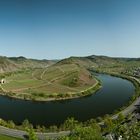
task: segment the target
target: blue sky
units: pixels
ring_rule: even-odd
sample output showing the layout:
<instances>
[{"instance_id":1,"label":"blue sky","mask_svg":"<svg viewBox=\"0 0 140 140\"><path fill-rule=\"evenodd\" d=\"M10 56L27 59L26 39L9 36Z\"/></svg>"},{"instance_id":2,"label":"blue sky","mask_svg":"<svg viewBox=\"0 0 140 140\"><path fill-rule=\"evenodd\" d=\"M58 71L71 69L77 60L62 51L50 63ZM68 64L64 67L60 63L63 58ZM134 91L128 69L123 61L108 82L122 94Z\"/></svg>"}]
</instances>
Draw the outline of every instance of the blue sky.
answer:
<instances>
[{"instance_id":1,"label":"blue sky","mask_svg":"<svg viewBox=\"0 0 140 140\"><path fill-rule=\"evenodd\" d=\"M85 56L94 54L95 55L103 55L119 57L140 57L140 0L0 0L0 55L9 56L23 56L31 58L46 59L54 59L63 58L71 56Z\"/></svg>"}]
</instances>

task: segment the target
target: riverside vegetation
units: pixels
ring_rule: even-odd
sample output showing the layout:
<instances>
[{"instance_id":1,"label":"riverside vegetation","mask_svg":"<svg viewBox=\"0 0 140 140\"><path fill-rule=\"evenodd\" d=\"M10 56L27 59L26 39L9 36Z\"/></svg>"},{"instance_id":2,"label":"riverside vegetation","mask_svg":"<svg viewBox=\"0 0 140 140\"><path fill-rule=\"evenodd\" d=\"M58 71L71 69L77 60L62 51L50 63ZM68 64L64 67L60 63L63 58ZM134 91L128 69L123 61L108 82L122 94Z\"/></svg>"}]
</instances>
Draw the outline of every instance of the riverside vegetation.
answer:
<instances>
[{"instance_id":1,"label":"riverside vegetation","mask_svg":"<svg viewBox=\"0 0 140 140\"><path fill-rule=\"evenodd\" d=\"M121 114L119 114L118 118L114 120L113 120L107 115L103 118L104 124L100 125L98 124L97 120L93 119L90 120L85 123L80 123L72 118L68 119L63 126L66 130L71 130L71 134L69 136L59 137L58 140L78 140L76 139L83 140L107 140L107 135L112 134L114 140L116 140L121 136L125 140L127 139L130 140L132 139L139 140L140 134L139 136L140 128L139 130L140 122L136 120L135 120L132 122L131 123L132 117L131 115L125 117ZM26 128L29 135L29 139L32 140L38 140L38 139L33 128L31 126L27 126L27 124L26 123ZM52 140L47 138L46 138L46 140Z\"/></svg>"}]
</instances>

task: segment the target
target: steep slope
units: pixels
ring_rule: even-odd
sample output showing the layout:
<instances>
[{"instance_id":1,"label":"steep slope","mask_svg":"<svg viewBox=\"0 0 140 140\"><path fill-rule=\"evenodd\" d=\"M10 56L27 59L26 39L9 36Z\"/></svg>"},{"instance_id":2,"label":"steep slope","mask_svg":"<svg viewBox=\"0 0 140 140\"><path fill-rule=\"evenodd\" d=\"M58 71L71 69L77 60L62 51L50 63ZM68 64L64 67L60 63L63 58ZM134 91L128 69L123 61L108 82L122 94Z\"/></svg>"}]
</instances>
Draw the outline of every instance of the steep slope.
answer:
<instances>
[{"instance_id":1,"label":"steep slope","mask_svg":"<svg viewBox=\"0 0 140 140\"><path fill-rule=\"evenodd\" d=\"M46 60L42 60L28 59L24 57L13 57L7 58L9 57L0 56L0 73L10 72L22 69L23 68L42 68L47 67L55 63L56 63L56 61Z\"/></svg>"},{"instance_id":2,"label":"steep slope","mask_svg":"<svg viewBox=\"0 0 140 140\"><path fill-rule=\"evenodd\" d=\"M87 57L69 57L71 58L67 58L62 60L55 64L57 65L70 64L75 64L79 66L89 68L87 67L95 66L96 67L97 66L96 62L93 61Z\"/></svg>"},{"instance_id":3,"label":"steep slope","mask_svg":"<svg viewBox=\"0 0 140 140\"><path fill-rule=\"evenodd\" d=\"M7 93L10 97L20 98L21 99L38 100L43 101L50 100L67 99L76 97L85 96L95 92L98 88L100 88L99 82L95 79L87 69L91 64L90 60L84 58L81 60L78 58L73 58L62 60L59 62L55 64L48 67L46 61L42 63L41 61L42 65L38 65L36 60L28 60L24 58L20 57L22 58L10 58L10 61L14 62L16 64L20 67L27 66L31 66L32 64L37 65L34 69L26 69L26 70L13 73L11 75L5 76L6 82L6 83L2 85L3 89L3 91ZM24 65L27 64L27 61L29 65Z\"/></svg>"},{"instance_id":4,"label":"steep slope","mask_svg":"<svg viewBox=\"0 0 140 140\"><path fill-rule=\"evenodd\" d=\"M85 68L88 69L90 68L91 69L102 72L115 73L125 74L133 76L136 76L140 78L140 58L125 58L113 57L101 56L91 55L93 56L81 57L71 57L60 61L55 65L71 64L75 64Z\"/></svg>"},{"instance_id":5,"label":"steep slope","mask_svg":"<svg viewBox=\"0 0 140 140\"><path fill-rule=\"evenodd\" d=\"M92 55L94 56L89 56L88 59L89 59L93 62L95 62L98 66L99 67L94 67L94 70L101 71L99 72L115 73L123 74L133 76L140 78L140 58L120 58L110 57L102 56L98 56Z\"/></svg>"},{"instance_id":6,"label":"steep slope","mask_svg":"<svg viewBox=\"0 0 140 140\"><path fill-rule=\"evenodd\" d=\"M6 57L4 57L0 56L0 73L9 72L17 70L19 68L18 65L13 62Z\"/></svg>"},{"instance_id":7,"label":"steep slope","mask_svg":"<svg viewBox=\"0 0 140 140\"><path fill-rule=\"evenodd\" d=\"M84 85L93 85L95 81L92 76L90 72L83 66L77 63L69 63L71 64L65 63L58 63L55 65L53 65L47 69L42 77L44 80L48 80L54 83L58 83L66 86L72 87L76 87Z\"/></svg>"},{"instance_id":8,"label":"steep slope","mask_svg":"<svg viewBox=\"0 0 140 140\"><path fill-rule=\"evenodd\" d=\"M10 57L9 59L15 63L21 68L28 68L26 67L37 68L46 67L55 63L55 61L51 60L53 61L49 60L44 60L46 59L42 60L30 59L28 59L24 57L20 56L21 57Z\"/></svg>"}]
</instances>

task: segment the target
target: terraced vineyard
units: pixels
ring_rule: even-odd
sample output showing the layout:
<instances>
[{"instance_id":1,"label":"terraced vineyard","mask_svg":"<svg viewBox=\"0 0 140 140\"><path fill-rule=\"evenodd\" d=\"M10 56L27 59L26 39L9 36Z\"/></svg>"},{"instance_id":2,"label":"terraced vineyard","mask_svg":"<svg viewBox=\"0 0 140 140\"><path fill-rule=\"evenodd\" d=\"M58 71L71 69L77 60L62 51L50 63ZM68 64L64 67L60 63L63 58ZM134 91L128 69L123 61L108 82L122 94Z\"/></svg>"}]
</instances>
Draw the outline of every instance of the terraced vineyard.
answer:
<instances>
[{"instance_id":1,"label":"terraced vineyard","mask_svg":"<svg viewBox=\"0 0 140 140\"><path fill-rule=\"evenodd\" d=\"M89 71L82 67L76 64L64 64L62 65L53 65L48 67L31 69L25 70L21 72L14 72L8 76L5 77L6 81L6 83L2 85L2 89L5 93L7 95L12 96L18 98L28 99L39 100L51 100L57 97L58 98L64 98L69 96L69 98L78 93L80 93L89 88L92 87L97 84L97 79L93 78Z\"/></svg>"}]
</instances>

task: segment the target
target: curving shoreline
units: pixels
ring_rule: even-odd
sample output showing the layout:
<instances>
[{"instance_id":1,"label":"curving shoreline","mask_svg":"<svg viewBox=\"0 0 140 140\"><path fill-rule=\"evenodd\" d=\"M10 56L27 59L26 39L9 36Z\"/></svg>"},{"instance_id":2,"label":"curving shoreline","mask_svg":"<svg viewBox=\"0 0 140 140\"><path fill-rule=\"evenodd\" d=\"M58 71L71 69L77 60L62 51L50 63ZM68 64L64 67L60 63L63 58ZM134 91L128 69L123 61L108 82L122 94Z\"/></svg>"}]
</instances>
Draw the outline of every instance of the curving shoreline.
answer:
<instances>
[{"instance_id":1,"label":"curving shoreline","mask_svg":"<svg viewBox=\"0 0 140 140\"><path fill-rule=\"evenodd\" d=\"M72 99L85 97L93 94L97 92L102 86L101 87L101 82L97 79L95 77L96 82L95 84L88 88L77 93L71 93L59 94L59 93L55 95L52 94L50 98L49 97L47 98L35 98L29 97L31 98L26 98L22 96L21 97L19 96L14 96L14 93L9 92L4 90L2 86L3 85L0 85L1 89L0 95L3 96L5 96L9 98L23 100L27 101L42 102L55 101L68 100Z\"/></svg>"}]
</instances>

